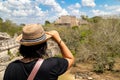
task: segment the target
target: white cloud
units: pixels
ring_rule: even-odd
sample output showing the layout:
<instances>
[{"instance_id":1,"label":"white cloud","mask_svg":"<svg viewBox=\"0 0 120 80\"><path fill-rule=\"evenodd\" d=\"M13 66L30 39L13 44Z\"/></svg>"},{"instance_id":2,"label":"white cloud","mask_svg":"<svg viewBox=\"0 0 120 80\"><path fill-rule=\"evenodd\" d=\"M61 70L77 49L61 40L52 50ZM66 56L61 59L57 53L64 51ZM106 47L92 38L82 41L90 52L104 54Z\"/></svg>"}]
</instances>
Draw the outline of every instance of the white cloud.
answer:
<instances>
[{"instance_id":1,"label":"white cloud","mask_svg":"<svg viewBox=\"0 0 120 80\"><path fill-rule=\"evenodd\" d=\"M8 12L6 13L12 12L4 6L3 3L0 3L0 12Z\"/></svg>"},{"instance_id":2,"label":"white cloud","mask_svg":"<svg viewBox=\"0 0 120 80\"><path fill-rule=\"evenodd\" d=\"M69 6L68 5L68 10L69 14L75 16L79 18L81 15L86 15L86 13L79 10L81 10L81 5L78 3L74 3L76 4L73 4Z\"/></svg>"},{"instance_id":3,"label":"white cloud","mask_svg":"<svg viewBox=\"0 0 120 80\"><path fill-rule=\"evenodd\" d=\"M20 6L24 4L29 4L30 2L30 0L8 0L8 3L14 6Z\"/></svg>"},{"instance_id":4,"label":"white cloud","mask_svg":"<svg viewBox=\"0 0 120 80\"><path fill-rule=\"evenodd\" d=\"M69 15L69 14L65 9L61 9L63 10L59 13L59 16L64 15Z\"/></svg>"},{"instance_id":5,"label":"white cloud","mask_svg":"<svg viewBox=\"0 0 120 80\"><path fill-rule=\"evenodd\" d=\"M78 3L68 6L68 9L77 9L81 8L81 5Z\"/></svg>"},{"instance_id":6,"label":"white cloud","mask_svg":"<svg viewBox=\"0 0 120 80\"><path fill-rule=\"evenodd\" d=\"M85 6L91 7L95 7L96 5L94 1L95 0L82 0L82 5Z\"/></svg>"},{"instance_id":7,"label":"white cloud","mask_svg":"<svg viewBox=\"0 0 120 80\"><path fill-rule=\"evenodd\" d=\"M63 15L68 15L68 11L67 13L66 9L62 8L55 0L34 0L36 1L30 0L7 0L5 1L0 1L0 17L4 19L9 19L13 21L13 22L20 23L31 23L29 22L38 23L44 23L45 20L53 20L57 17ZM38 6L41 5L41 4L44 6L47 6L51 9L49 10L44 10L43 12L42 7Z\"/></svg>"},{"instance_id":8,"label":"white cloud","mask_svg":"<svg viewBox=\"0 0 120 80\"><path fill-rule=\"evenodd\" d=\"M63 15L68 15L68 12L63 8L54 0L37 0L38 3L51 7L51 11L55 12L55 14L56 12L58 16Z\"/></svg>"},{"instance_id":9,"label":"white cloud","mask_svg":"<svg viewBox=\"0 0 120 80\"><path fill-rule=\"evenodd\" d=\"M38 6L35 6L35 8L33 12L37 18L38 15L39 17L45 17L47 15L48 12L47 11L42 11L41 8L38 7ZM37 11L35 12L35 11ZM36 13L37 12L37 13Z\"/></svg>"},{"instance_id":10,"label":"white cloud","mask_svg":"<svg viewBox=\"0 0 120 80\"><path fill-rule=\"evenodd\" d=\"M107 15L111 15L111 12L107 12L100 10L94 10L96 9L92 10L92 12L94 15L95 16L102 16Z\"/></svg>"},{"instance_id":11,"label":"white cloud","mask_svg":"<svg viewBox=\"0 0 120 80\"><path fill-rule=\"evenodd\" d=\"M80 15L80 11L78 10L72 10L71 13L73 15Z\"/></svg>"},{"instance_id":12,"label":"white cloud","mask_svg":"<svg viewBox=\"0 0 120 80\"><path fill-rule=\"evenodd\" d=\"M78 3L76 3L74 7L76 8L80 8L82 6Z\"/></svg>"},{"instance_id":13,"label":"white cloud","mask_svg":"<svg viewBox=\"0 0 120 80\"><path fill-rule=\"evenodd\" d=\"M86 15L86 13L81 11L77 9L76 10L72 10L70 13L70 14L75 16L79 18L80 18L81 15Z\"/></svg>"},{"instance_id":14,"label":"white cloud","mask_svg":"<svg viewBox=\"0 0 120 80\"><path fill-rule=\"evenodd\" d=\"M120 5L116 5L110 6L106 4L107 5L104 5L107 10L114 10L120 8Z\"/></svg>"},{"instance_id":15,"label":"white cloud","mask_svg":"<svg viewBox=\"0 0 120 80\"><path fill-rule=\"evenodd\" d=\"M116 13L117 11L120 15L120 8L116 9Z\"/></svg>"},{"instance_id":16,"label":"white cloud","mask_svg":"<svg viewBox=\"0 0 120 80\"><path fill-rule=\"evenodd\" d=\"M120 5L116 5L110 6L106 5L108 6L105 6L106 10L109 10L115 13L120 14Z\"/></svg>"},{"instance_id":17,"label":"white cloud","mask_svg":"<svg viewBox=\"0 0 120 80\"><path fill-rule=\"evenodd\" d=\"M99 6L100 8L92 10L91 12L92 12L94 16L96 16L103 15L101 16L108 15L116 15L120 14L120 5L112 5L104 4L106 5L101 5Z\"/></svg>"},{"instance_id":18,"label":"white cloud","mask_svg":"<svg viewBox=\"0 0 120 80\"><path fill-rule=\"evenodd\" d=\"M25 17L23 16L29 16L33 14L35 15L38 14L42 14L40 10L36 9L35 10L35 5L33 6L31 2L29 1L31 0L10 0L6 1L0 3L3 5L0 5L1 10L6 10L7 12L1 12L2 14L6 13L7 15L9 11L9 14L11 14L11 16L18 16L19 18L19 16L23 17L21 16ZM11 17L11 18L12 18L13 17Z\"/></svg>"},{"instance_id":19,"label":"white cloud","mask_svg":"<svg viewBox=\"0 0 120 80\"><path fill-rule=\"evenodd\" d=\"M15 10L12 12L13 17L14 16L28 16L28 14L24 11L26 10L17 10L19 11Z\"/></svg>"}]
</instances>

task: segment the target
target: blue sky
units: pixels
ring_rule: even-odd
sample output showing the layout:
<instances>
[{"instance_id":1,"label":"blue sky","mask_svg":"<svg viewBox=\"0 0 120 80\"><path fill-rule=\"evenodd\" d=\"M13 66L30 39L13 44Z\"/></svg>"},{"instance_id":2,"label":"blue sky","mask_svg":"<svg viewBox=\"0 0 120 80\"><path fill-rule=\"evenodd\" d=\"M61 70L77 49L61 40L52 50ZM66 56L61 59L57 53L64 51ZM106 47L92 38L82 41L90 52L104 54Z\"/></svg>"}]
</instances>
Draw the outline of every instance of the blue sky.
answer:
<instances>
[{"instance_id":1,"label":"blue sky","mask_svg":"<svg viewBox=\"0 0 120 80\"><path fill-rule=\"evenodd\" d=\"M75 17L80 18L81 15L87 15L89 17L97 16L114 15L120 15L120 0L0 0L0 17L5 20L7 19L11 20L16 23L19 24L23 23L27 24L32 23L39 23L43 24L46 20L49 20L51 22L55 21L57 18L63 15L68 15L77 16Z\"/></svg>"}]
</instances>

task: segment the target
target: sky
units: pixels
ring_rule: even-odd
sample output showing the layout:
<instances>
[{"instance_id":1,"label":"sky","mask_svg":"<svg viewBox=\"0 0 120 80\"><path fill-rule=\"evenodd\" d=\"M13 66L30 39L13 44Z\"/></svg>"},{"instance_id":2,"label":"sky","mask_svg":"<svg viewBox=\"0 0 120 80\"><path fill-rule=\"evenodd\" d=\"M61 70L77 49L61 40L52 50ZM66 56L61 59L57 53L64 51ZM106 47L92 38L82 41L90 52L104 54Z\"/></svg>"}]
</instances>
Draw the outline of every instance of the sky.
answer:
<instances>
[{"instance_id":1,"label":"sky","mask_svg":"<svg viewBox=\"0 0 120 80\"><path fill-rule=\"evenodd\" d=\"M27 24L36 23L45 24L43 23L47 20L51 22L55 21L57 19L61 16L63 15L67 15L76 16L78 18L80 18L81 15L85 15L89 17L97 16L110 15L120 15L120 0L0 0L0 17L4 20L10 20L15 23L20 24Z\"/></svg>"}]
</instances>

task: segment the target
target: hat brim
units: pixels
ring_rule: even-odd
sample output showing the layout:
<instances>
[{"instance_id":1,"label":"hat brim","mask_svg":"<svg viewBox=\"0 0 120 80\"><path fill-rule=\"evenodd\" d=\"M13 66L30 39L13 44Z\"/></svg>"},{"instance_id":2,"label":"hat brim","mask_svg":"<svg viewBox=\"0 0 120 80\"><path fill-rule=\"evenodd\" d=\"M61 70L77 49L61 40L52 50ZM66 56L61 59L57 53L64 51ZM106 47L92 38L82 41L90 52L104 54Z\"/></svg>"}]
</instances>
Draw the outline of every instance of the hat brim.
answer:
<instances>
[{"instance_id":1,"label":"hat brim","mask_svg":"<svg viewBox=\"0 0 120 80\"><path fill-rule=\"evenodd\" d=\"M20 43L21 45L30 46L40 44L44 42L45 42L53 36L46 34L44 35L46 35L46 39L41 41L42 40L39 41L31 42L27 42L23 41L25 42L20 41L24 38L23 37L21 33L16 39L16 42Z\"/></svg>"}]
</instances>

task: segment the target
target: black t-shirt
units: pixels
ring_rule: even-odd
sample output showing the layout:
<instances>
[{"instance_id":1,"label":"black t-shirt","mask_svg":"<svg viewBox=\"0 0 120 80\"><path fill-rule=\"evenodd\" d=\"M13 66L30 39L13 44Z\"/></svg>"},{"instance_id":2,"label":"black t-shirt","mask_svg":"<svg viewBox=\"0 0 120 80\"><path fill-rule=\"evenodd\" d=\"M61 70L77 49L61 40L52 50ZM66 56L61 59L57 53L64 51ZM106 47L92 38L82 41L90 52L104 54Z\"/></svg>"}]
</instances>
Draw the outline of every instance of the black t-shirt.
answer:
<instances>
[{"instance_id":1,"label":"black t-shirt","mask_svg":"<svg viewBox=\"0 0 120 80\"><path fill-rule=\"evenodd\" d=\"M68 65L68 61L67 60L62 58L53 57L51 58L45 59L42 64L37 74L34 79L35 80L57 80L59 75L63 74L67 69ZM31 62L25 63L24 63L19 60L17 60L9 64L6 70L4 75L4 79L2 80L27 80L28 77L35 64L37 60Z\"/></svg>"}]
</instances>

